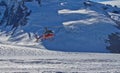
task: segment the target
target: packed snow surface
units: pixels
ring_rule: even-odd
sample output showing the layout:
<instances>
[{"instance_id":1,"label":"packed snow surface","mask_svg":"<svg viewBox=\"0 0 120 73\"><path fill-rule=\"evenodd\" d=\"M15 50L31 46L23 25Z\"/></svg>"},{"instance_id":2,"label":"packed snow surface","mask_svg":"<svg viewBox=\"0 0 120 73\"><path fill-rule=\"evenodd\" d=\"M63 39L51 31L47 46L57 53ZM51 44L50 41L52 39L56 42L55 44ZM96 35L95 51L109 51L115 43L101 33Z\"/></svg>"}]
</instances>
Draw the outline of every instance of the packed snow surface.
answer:
<instances>
[{"instance_id":1,"label":"packed snow surface","mask_svg":"<svg viewBox=\"0 0 120 73\"><path fill-rule=\"evenodd\" d=\"M0 73L119 73L120 71L120 55L118 54L107 54L103 53L99 54L100 53L79 53L63 52L49 51L45 49L41 46L38 47L40 48L28 47L24 46L20 46L10 45L0 44Z\"/></svg>"}]
</instances>

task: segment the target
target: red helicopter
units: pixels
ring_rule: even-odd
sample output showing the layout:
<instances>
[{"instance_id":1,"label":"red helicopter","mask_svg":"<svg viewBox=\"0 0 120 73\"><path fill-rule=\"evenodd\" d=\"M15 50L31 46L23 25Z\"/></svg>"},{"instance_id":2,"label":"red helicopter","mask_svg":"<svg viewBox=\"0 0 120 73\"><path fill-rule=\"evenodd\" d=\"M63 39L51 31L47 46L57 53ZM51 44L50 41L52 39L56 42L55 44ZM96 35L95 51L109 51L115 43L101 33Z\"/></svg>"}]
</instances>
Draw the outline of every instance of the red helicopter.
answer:
<instances>
[{"instance_id":1,"label":"red helicopter","mask_svg":"<svg viewBox=\"0 0 120 73\"><path fill-rule=\"evenodd\" d=\"M38 40L43 40L52 39L55 35L53 31L52 30L48 30L47 26L46 28L45 26L45 32L40 36L39 36L36 34L35 33L36 42L40 41Z\"/></svg>"}]
</instances>

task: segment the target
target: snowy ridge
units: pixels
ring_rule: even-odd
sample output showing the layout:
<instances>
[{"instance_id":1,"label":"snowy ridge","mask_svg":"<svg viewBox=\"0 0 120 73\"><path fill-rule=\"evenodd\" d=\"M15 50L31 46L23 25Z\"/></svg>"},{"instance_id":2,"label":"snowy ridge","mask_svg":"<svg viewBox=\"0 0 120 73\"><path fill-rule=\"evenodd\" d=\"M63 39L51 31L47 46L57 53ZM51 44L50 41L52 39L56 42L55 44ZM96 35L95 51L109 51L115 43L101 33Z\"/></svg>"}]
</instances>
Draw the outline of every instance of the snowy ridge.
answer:
<instances>
[{"instance_id":1,"label":"snowy ridge","mask_svg":"<svg viewBox=\"0 0 120 73\"><path fill-rule=\"evenodd\" d=\"M114 6L115 5L119 7L120 7L120 1L118 0L112 0L110 1L106 1L100 2L100 3L113 5Z\"/></svg>"}]
</instances>

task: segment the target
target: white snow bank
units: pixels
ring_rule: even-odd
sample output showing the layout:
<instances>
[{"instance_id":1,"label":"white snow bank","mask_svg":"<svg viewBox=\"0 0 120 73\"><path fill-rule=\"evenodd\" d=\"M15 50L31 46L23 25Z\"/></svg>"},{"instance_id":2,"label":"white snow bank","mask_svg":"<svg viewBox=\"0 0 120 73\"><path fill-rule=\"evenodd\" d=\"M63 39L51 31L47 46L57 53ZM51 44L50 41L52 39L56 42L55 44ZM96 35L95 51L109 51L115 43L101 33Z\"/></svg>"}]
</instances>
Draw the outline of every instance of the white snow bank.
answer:
<instances>
[{"instance_id":1,"label":"white snow bank","mask_svg":"<svg viewBox=\"0 0 120 73\"><path fill-rule=\"evenodd\" d=\"M80 14L86 14L94 12L94 11L83 9L79 10L75 10L63 9L64 10L59 10L58 13L61 14L69 14L73 13Z\"/></svg>"},{"instance_id":2,"label":"white snow bank","mask_svg":"<svg viewBox=\"0 0 120 73\"><path fill-rule=\"evenodd\" d=\"M88 25L99 22L100 21L95 18L91 18L89 19L82 20L72 21L64 22L63 24L66 26L73 24L84 24Z\"/></svg>"}]
</instances>

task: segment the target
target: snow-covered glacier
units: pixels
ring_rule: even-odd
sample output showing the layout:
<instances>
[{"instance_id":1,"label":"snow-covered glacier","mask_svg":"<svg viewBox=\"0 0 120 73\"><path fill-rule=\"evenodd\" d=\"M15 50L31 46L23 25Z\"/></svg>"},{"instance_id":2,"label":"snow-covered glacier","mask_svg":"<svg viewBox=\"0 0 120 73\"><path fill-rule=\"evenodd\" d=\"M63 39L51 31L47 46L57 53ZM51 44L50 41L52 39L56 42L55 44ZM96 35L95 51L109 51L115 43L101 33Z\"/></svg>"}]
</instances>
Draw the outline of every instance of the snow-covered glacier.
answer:
<instances>
[{"instance_id":1,"label":"snow-covered glacier","mask_svg":"<svg viewBox=\"0 0 120 73\"><path fill-rule=\"evenodd\" d=\"M120 34L120 23L119 25L120 19L120 8L116 7L117 6L106 5L86 0L22 0L0 0L3 3L0 3L0 73L120 73L120 55L114 53L120 53L119 46L120 40L119 42ZM44 32L46 27L54 32L54 38L46 40L39 40L37 43L36 40L35 35L41 36Z\"/></svg>"}]
</instances>

